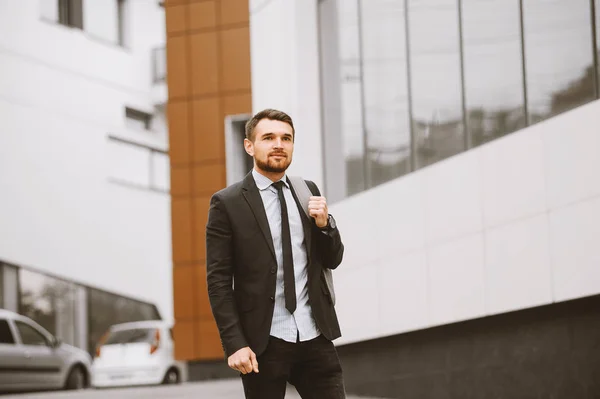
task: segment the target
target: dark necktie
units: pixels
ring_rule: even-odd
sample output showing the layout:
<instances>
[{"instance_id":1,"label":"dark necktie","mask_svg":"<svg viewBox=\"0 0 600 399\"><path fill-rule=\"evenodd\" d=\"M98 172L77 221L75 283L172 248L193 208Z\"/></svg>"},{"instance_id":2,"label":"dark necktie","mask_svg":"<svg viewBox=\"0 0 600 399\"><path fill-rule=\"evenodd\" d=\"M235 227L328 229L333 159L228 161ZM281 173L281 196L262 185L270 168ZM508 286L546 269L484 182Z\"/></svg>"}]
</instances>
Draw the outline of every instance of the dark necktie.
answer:
<instances>
[{"instance_id":1,"label":"dark necktie","mask_svg":"<svg viewBox=\"0 0 600 399\"><path fill-rule=\"evenodd\" d=\"M272 184L277 190L280 203L281 213L282 240L283 260L284 282L284 292L286 309L292 314L293 314L296 308L296 296L294 270L291 237L287 208L283 191L284 181L279 181Z\"/></svg>"}]
</instances>

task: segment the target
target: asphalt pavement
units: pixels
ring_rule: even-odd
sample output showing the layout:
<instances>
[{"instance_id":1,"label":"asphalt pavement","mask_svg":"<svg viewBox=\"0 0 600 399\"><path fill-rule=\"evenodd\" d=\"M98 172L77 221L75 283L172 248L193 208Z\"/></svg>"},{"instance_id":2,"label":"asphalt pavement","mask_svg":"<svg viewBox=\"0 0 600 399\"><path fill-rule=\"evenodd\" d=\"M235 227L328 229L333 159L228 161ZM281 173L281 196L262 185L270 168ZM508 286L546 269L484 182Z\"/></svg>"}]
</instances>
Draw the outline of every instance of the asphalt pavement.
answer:
<instances>
[{"instance_id":1,"label":"asphalt pavement","mask_svg":"<svg viewBox=\"0 0 600 399\"><path fill-rule=\"evenodd\" d=\"M69 392L63 391L52 392L0 395L0 399L134 399L243 399L244 397L240 379L233 380L224 380L204 382L185 383L180 385L147 387L142 387L111 389L89 389L81 391L73 391ZM286 395L286 399L300 399L294 388L290 386ZM347 399L360 399L357 397L348 395ZM374 398L359 398L362 399L376 399Z\"/></svg>"}]
</instances>

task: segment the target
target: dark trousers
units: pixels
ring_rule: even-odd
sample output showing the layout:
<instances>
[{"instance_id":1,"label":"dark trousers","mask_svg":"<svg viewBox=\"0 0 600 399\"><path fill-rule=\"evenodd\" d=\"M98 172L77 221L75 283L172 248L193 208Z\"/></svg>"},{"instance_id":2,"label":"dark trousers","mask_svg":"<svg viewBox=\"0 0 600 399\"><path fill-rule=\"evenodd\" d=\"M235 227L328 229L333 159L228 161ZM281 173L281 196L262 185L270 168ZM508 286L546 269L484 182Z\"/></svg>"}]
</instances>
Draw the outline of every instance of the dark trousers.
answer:
<instances>
[{"instance_id":1,"label":"dark trousers","mask_svg":"<svg viewBox=\"0 0 600 399\"><path fill-rule=\"evenodd\" d=\"M242 376L242 380L246 399L284 399L287 381L293 385L303 399L345 399L345 393L341 366L333 343L321 335L313 340L303 342L291 343L272 337L271 336L266 351L258 357L259 374L251 373Z\"/></svg>"}]
</instances>

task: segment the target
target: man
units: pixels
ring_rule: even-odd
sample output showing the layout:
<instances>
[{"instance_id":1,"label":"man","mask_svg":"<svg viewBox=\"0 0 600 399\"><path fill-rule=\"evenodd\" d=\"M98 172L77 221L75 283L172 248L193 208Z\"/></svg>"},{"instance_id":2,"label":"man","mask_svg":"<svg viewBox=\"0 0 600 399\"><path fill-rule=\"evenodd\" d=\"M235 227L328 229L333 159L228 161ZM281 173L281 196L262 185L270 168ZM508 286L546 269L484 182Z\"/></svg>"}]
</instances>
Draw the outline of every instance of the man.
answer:
<instances>
[{"instance_id":1,"label":"man","mask_svg":"<svg viewBox=\"0 0 600 399\"><path fill-rule=\"evenodd\" d=\"M336 399L345 397L341 366L332 341L341 335L332 299L323 276L323 268L336 268L342 261L344 247L333 217L328 214L327 202L314 183L306 181L313 194L308 205L310 219L306 216L285 173L292 161L295 135L292 119L284 112L267 109L256 114L246 125L245 151L254 158L254 167L244 180L214 194L211 200L206 232L208 292L213 313L218 326L229 367L241 373L246 399L284 399L287 381L295 386L302 398Z\"/></svg>"}]
</instances>

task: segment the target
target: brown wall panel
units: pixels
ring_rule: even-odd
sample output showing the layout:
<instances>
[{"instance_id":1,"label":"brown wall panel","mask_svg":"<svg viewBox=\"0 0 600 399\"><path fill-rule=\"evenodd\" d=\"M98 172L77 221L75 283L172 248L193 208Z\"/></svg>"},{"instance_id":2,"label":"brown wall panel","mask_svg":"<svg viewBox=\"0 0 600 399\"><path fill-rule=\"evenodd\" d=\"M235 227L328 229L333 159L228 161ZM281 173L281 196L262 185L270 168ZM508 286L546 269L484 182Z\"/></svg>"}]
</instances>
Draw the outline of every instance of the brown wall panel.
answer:
<instances>
[{"instance_id":1,"label":"brown wall panel","mask_svg":"<svg viewBox=\"0 0 600 399\"><path fill-rule=\"evenodd\" d=\"M199 319L213 321L213 317L208 295L206 275L206 267L207 266L203 265L195 268L197 290L198 294L196 300L196 307Z\"/></svg>"},{"instance_id":2,"label":"brown wall panel","mask_svg":"<svg viewBox=\"0 0 600 399\"><path fill-rule=\"evenodd\" d=\"M187 6L185 5L178 5L170 8L170 12L166 14L166 30L168 34L173 33L183 32L187 30L187 20L186 16Z\"/></svg>"},{"instance_id":3,"label":"brown wall panel","mask_svg":"<svg viewBox=\"0 0 600 399\"><path fill-rule=\"evenodd\" d=\"M250 63L250 46L249 29L245 27L240 28L221 31L222 55L222 90L229 91L250 90L251 85L250 70L248 66Z\"/></svg>"},{"instance_id":4,"label":"brown wall panel","mask_svg":"<svg viewBox=\"0 0 600 399\"><path fill-rule=\"evenodd\" d=\"M251 95L248 91L248 93L236 94L228 95L223 97L223 101L222 116L223 118L228 115L245 114L250 114L252 109L252 102Z\"/></svg>"},{"instance_id":5,"label":"brown wall panel","mask_svg":"<svg viewBox=\"0 0 600 399\"><path fill-rule=\"evenodd\" d=\"M197 317L198 313L197 306L197 295L198 297L196 273L195 267L191 265L179 266L175 266L173 270L174 313L175 319L187 319L191 320Z\"/></svg>"},{"instance_id":6,"label":"brown wall panel","mask_svg":"<svg viewBox=\"0 0 600 399\"><path fill-rule=\"evenodd\" d=\"M206 32L192 35L190 38L191 42L191 73L192 77L193 95L204 95L219 92L218 67L217 34L214 32Z\"/></svg>"},{"instance_id":7,"label":"brown wall panel","mask_svg":"<svg viewBox=\"0 0 600 399\"><path fill-rule=\"evenodd\" d=\"M172 198L171 204L172 212L172 242L173 261L175 264L180 263L188 263L192 261L192 239L191 235L192 231L191 202L191 198Z\"/></svg>"},{"instance_id":8,"label":"brown wall panel","mask_svg":"<svg viewBox=\"0 0 600 399\"><path fill-rule=\"evenodd\" d=\"M223 25L243 23L249 23L249 4L248 0L220 0L220 24Z\"/></svg>"},{"instance_id":9,"label":"brown wall panel","mask_svg":"<svg viewBox=\"0 0 600 399\"><path fill-rule=\"evenodd\" d=\"M170 183L170 189L172 197L180 197L189 196L191 193L191 170L189 166L178 166L172 165L170 169L171 174Z\"/></svg>"},{"instance_id":10,"label":"brown wall panel","mask_svg":"<svg viewBox=\"0 0 600 399\"><path fill-rule=\"evenodd\" d=\"M188 36L167 36L167 52L168 88L169 98L174 98L187 96L189 92L187 52L187 46Z\"/></svg>"},{"instance_id":11,"label":"brown wall panel","mask_svg":"<svg viewBox=\"0 0 600 399\"><path fill-rule=\"evenodd\" d=\"M205 197L198 197L194 198L194 227L197 233L205 233L208 216L209 205L210 201L210 195ZM203 245L205 242L198 242L197 245Z\"/></svg>"},{"instance_id":12,"label":"brown wall panel","mask_svg":"<svg viewBox=\"0 0 600 399\"><path fill-rule=\"evenodd\" d=\"M200 2L196 2L189 4L188 8L189 16L189 29L192 30L203 29L213 27L216 25L216 8L215 1L204 1Z\"/></svg>"},{"instance_id":13,"label":"brown wall panel","mask_svg":"<svg viewBox=\"0 0 600 399\"><path fill-rule=\"evenodd\" d=\"M170 161L172 165L188 164L190 160L190 141L189 104L186 102L170 102L167 107L169 130L169 149Z\"/></svg>"},{"instance_id":14,"label":"brown wall panel","mask_svg":"<svg viewBox=\"0 0 600 399\"><path fill-rule=\"evenodd\" d=\"M196 355L195 341L197 340L197 334L195 330L197 329L197 322L192 320L188 321L182 321L178 320L173 327L173 331L175 346L174 345L175 353L175 358L179 360L193 360L197 358Z\"/></svg>"},{"instance_id":15,"label":"brown wall panel","mask_svg":"<svg viewBox=\"0 0 600 399\"><path fill-rule=\"evenodd\" d=\"M197 165L192 169L193 177L193 191L194 195L206 196L207 194L211 194L225 187L225 168L223 163L214 164Z\"/></svg>"},{"instance_id":16,"label":"brown wall panel","mask_svg":"<svg viewBox=\"0 0 600 399\"><path fill-rule=\"evenodd\" d=\"M192 156L194 162L203 162L211 160L220 160L224 159L224 121L221 116L220 107L220 101L218 97L213 97L195 100L193 104L193 149Z\"/></svg>"},{"instance_id":17,"label":"brown wall panel","mask_svg":"<svg viewBox=\"0 0 600 399\"><path fill-rule=\"evenodd\" d=\"M197 327L200 337L195 341L196 354L199 359L223 359L224 355L217 327L213 320L199 320Z\"/></svg>"},{"instance_id":18,"label":"brown wall panel","mask_svg":"<svg viewBox=\"0 0 600 399\"><path fill-rule=\"evenodd\" d=\"M172 193L173 278L175 318L175 355L179 360L223 360L222 347L209 303L206 281L206 257L205 232L210 196L226 186L224 138L224 120L226 115L251 114L250 52L248 0L166 0L165 5L167 24L167 41L169 106L167 110L169 123Z\"/></svg>"}]
</instances>

